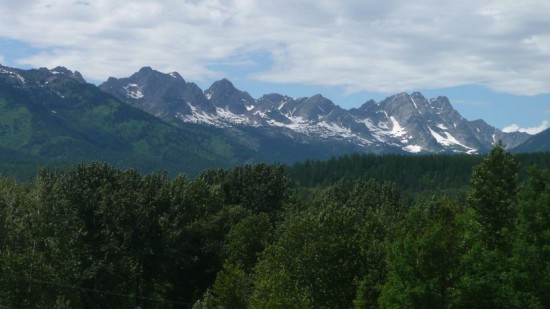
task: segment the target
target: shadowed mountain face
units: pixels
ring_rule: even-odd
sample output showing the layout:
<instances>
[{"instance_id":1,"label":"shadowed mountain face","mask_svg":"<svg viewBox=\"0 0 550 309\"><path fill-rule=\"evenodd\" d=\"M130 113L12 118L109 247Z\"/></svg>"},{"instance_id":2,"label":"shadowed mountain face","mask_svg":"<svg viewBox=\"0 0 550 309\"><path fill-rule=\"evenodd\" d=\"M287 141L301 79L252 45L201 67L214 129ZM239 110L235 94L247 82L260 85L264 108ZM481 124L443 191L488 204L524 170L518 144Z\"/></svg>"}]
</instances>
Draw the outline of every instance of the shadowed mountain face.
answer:
<instances>
[{"instance_id":1,"label":"shadowed mountain face","mask_svg":"<svg viewBox=\"0 0 550 309\"><path fill-rule=\"evenodd\" d=\"M215 107L203 94L203 92L196 84L187 82L177 73L164 74L153 70L149 67L144 67L138 72L127 78L118 79L109 77L108 81L98 87L105 92L109 93L121 100L163 119L183 115L188 115L194 113L203 113L209 115L215 114Z\"/></svg>"},{"instance_id":2,"label":"shadowed mountain face","mask_svg":"<svg viewBox=\"0 0 550 309\"><path fill-rule=\"evenodd\" d=\"M100 160L107 161L122 167L136 167L144 171L167 170L171 173L185 172L192 174L213 166L227 166L237 164L254 156L254 152L240 144L236 144L217 132L216 128L206 129L191 125L176 127L139 109L122 102L91 84L87 84L78 72L72 72L64 68L29 70L21 70L0 66L0 147L4 150L17 153L22 157L27 156L34 161L57 164L70 164L83 161ZM235 149L239 149L240 157L235 154ZM172 85L174 92L180 88ZM152 70L150 78L154 79ZM197 95L202 96L200 89ZM163 78L164 74L157 76Z\"/></svg>"},{"instance_id":3,"label":"shadowed mountain face","mask_svg":"<svg viewBox=\"0 0 550 309\"><path fill-rule=\"evenodd\" d=\"M111 78L100 86L101 89L116 96L125 102L150 112L167 120L177 119L186 123L198 123L221 128L240 128L245 127L276 132L289 138L314 143L319 142L345 144L352 148L363 152L458 153L480 153L488 151L497 140L501 140L510 148L514 148L530 137L526 133L505 133L487 124L482 120L469 121L463 118L452 106L446 97L427 99L420 93L401 93L391 96L380 102L368 101L358 108L347 110L341 108L320 94L304 98L293 98L279 94L268 94L254 100L247 92L236 89L232 83L225 79L216 82L201 95L196 85L187 83L176 73L163 74L146 67L128 78L117 79ZM179 100L173 100L173 96L167 96L165 89L174 87L172 92L179 93Z\"/></svg>"},{"instance_id":4,"label":"shadowed mountain face","mask_svg":"<svg viewBox=\"0 0 550 309\"><path fill-rule=\"evenodd\" d=\"M535 135L531 137L521 145L513 149L514 152L525 152L523 153L530 152L550 152L550 129L548 129Z\"/></svg>"}]
</instances>

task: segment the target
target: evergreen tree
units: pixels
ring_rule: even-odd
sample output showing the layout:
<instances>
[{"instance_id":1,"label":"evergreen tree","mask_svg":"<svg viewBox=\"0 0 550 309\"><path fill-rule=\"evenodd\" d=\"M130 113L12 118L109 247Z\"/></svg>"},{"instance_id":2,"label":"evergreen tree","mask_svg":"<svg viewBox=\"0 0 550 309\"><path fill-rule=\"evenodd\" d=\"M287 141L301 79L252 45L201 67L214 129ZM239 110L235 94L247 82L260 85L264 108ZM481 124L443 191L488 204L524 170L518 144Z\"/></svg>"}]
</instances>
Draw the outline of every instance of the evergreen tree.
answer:
<instances>
[{"instance_id":1,"label":"evergreen tree","mask_svg":"<svg viewBox=\"0 0 550 309\"><path fill-rule=\"evenodd\" d=\"M515 286L520 293L525 307L536 308L542 308L550 304L550 296L548 292L550 288L550 172L533 167L530 171L530 177L527 184L518 195L519 217L517 237L514 243L514 254L513 259Z\"/></svg>"},{"instance_id":2,"label":"evergreen tree","mask_svg":"<svg viewBox=\"0 0 550 309\"><path fill-rule=\"evenodd\" d=\"M511 261L511 253L513 236L515 232L517 219L517 201L519 164L517 159L505 150L502 143L498 142L487 156L478 165L473 168L471 179L473 189L468 198L468 205L473 209L477 225L471 224L471 233L478 233L477 240L462 258L462 262L465 272L460 282L463 305L468 306L475 306L483 308L521 308L521 301L512 281L514 270Z\"/></svg>"},{"instance_id":3,"label":"evergreen tree","mask_svg":"<svg viewBox=\"0 0 550 309\"><path fill-rule=\"evenodd\" d=\"M382 308L449 308L456 307L460 302L460 293L457 288L458 283L461 277L460 260L462 255L469 250L470 244L465 241L465 215L464 210L451 200L443 199L424 205L416 206L408 213L395 242L391 246L388 253L389 271L388 278L383 287L379 302Z\"/></svg>"},{"instance_id":4,"label":"evergreen tree","mask_svg":"<svg viewBox=\"0 0 550 309\"><path fill-rule=\"evenodd\" d=\"M499 141L487 156L473 169L471 179L473 190L468 198L469 205L475 210L483 231L483 239L490 248L503 244L505 241L504 234L512 228L516 214L514 207L515 200L518 188L518 180L519 164L516 158L504 150L504 145Z\"/></svg>"}]
</instances>

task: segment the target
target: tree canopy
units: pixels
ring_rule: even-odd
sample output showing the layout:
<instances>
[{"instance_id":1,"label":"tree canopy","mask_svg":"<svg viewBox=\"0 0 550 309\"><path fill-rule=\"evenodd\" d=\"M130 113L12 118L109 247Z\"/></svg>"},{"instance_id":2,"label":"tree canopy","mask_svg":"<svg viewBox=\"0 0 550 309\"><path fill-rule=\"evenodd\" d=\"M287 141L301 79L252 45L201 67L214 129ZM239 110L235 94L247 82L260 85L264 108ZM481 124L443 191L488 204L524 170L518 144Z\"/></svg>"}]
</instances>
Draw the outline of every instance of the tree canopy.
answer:
<instances>
[{"instance_id":1,"label":"tree canopy","mask_svg":"<svg viewBox=\"0 0 550 309\"><path fill-rule=\"evenodd\" d=\"M105 307L178 308L521 308L547 308L550 303L550 184L550 173L542 166L521 167L522 159L506 152L501 144L497 144L490 153L472 165L466 199L456 196L452 190L427 190L411 196L396 183L360 177L344 177L346 168L335 172L334 182L306 187L291 176L297 171L276 165L261 164L205 171L192 179L182 175L170 178L167 173L142 174L134 169L121 170L102 162L85 163L63 170L41 170L32 181L20 183L13 179L0 177L0 307L101 308ZM433 170L433 179L425 172L426 184L435 182L452 169L443 158L433 161L441 167ZM352 166L373 171L377 157L357 157L345 159ZM308 164L307 173L324 173L324 167L317 170ZM398 162L398 157L391 157L388 162Z\"/></svg>"}]
</instances>

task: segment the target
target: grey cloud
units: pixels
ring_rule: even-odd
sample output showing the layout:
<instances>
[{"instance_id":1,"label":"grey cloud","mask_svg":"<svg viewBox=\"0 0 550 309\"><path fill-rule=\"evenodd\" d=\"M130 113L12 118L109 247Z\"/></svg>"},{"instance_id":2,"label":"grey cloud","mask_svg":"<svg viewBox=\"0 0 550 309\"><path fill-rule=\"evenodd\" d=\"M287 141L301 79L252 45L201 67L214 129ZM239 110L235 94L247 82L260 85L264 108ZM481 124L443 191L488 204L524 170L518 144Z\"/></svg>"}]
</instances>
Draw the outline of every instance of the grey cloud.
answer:
<instances>
[{"instance_id":1,"label":"grey cloud","mask_svg":"<svg viewBox=\"0 0 550 309\"><path fill-rule=\"evenodd\" d=\"M146 64L167 71L178 71L188 79L198 80L225 73L212 71L209 66L235 58L246 59L247 54L270 52L273 63L269 70L254 73L251 77L264 81L339 86L354 91L397 91L476 84L500 91L519 94L547 93L550 88L550 20L546 17L550 4L539 1L457 1L449 3L434 0L412 1L397 0L379 1L286 0L276 1L230 0L178 1L110 1L94 2L67 0L56 1L49 10L44 10L45 1L0 1L0 36L23 41L45 50L18 62L38 66L65 65L83 72L89 78L101 80L112 74L126 75Z\"/></svg>"}]
</instances>

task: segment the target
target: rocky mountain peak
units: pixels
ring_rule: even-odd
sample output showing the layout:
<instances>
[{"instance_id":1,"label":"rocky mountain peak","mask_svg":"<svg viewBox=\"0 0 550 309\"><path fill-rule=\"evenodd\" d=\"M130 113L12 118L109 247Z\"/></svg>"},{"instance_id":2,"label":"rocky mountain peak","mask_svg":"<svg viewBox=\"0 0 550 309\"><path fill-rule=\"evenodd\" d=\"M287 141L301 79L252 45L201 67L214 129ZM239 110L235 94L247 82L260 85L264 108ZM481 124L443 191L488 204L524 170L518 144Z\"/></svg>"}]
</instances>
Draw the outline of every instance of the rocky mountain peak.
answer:
<instances>
[{"instance_id":1,"label":"rocky mountain peak","mask_svg":"<svg viewBox=\"0 0 550 309\"><path fill-rule=\"evenodd\" d=\"M174 71L175 72L172 72L167 74L176 79L183 80L183 78L179 73Z\"/></svg>"},{"instance_id":2,"label":"rocky mountain peak","mask_svg":"<svg viewBox=\"0 0 550 309\"><path fill-rule=\"evenodd\" d=\"M246 92L241 91L234 86L232 82L225 78L215 82L204 92L205 95L216 107L225 109L234 114L240 115L255 107L255 100Z\"/></svg>"},{"instance_id":3,"label":"rocky mountain peak","mask_svg":"<svg viewBox=\"0 0 550 309\"><path fill-rule=\"evenodd\" d=\"M181 85L185 83L185 80L176 72L166 74L153 69L147 66L148 67L143 67L137 72L132 75L128 78L134 82L145 84L153 84L153 87L160 83L165 84L176 84Z\"/></svg>"},{"instance_id":4,"label":"rocky mountain peak","mask_svg":"<svg viewBox=\"0 0 550 309\"><path fill-rule=\"evenodd\" d=\"M211 90L220 89L218 88L225 89L229 89L236 90L236 89L231 81L230 81L226 78L224 78L220 80L214 82L209 89Z\"/></svg>"},{"instance_id":5,"label":"rocky mountain peak","mask_svg":"<svg viewBox=\"0 0 550 309\"><path fill-rule=\"evenodd\" d=\"M183 117L197 113L204 113L210 115L215 114L215 108L205 97L202 90L195 83L187 83L179 74L174 72L166 74L155 70L147 66L141 69L127 78L110 78L104 83L99 86L102 90L111 94L129 104L140 108L156 116L167 120L176 117Z\"/></svg>"},{"instance_id":6,"label":"rocky mountain peak","mask_svg":"<svg viewBox=\"0 0 550 309\"><path fill-rule=\"evenodd\" d=\"M422 99L424 98L421 94L417 93L412 96L405 92L403 92L389 97L384 100L379 104L381 109L388 115L392 115L401 122L408 121L412 119L420 119L424 111L424 105Z\"/></svg>"},{"instance_id":7,"label":"rocky mountain peak","mask_svg":"<svg viewBox=\"0 0 550 309\"><path fill-rule=\"evenodd\" d=\"M454 111L454 109L451 104L449 100L446 96L438 96L437 98L429 100L429 103L432 108L435 108L438 113L448 113Z\"/></svg>"},{"instance_id":8,"label":"rocky mountain peak","mask_svg":"<svg viewBox=\"0 0 550 309\"><path fill-rule=\"evenodd\" d=\"M141 68L138 72L140 74L149 74L154 72L154 70L149 66L145 66Z\"/></svg>"},{"instance_id":9,"label":"rocky mountain peak","mask_svg":"<svg viewBox=\"0 0 550 309\"><path fill-rule=\"evenodd\" d=\"M266 109L270 108L274 106L280 106L280 105L293 100L292 98L276 93L272 93L268 94L265 94L256 101L257 105L258 108L262 109Z\"/></svg>"},{"instance_id":10,"label":"rocky mountain peak","mask_svg":"<svg viewBox=\"0 0 550 309\"><path fill-rule=\"evenodd\" d=\"M80 72L76 71L73 72L64 67L60 66L59 66L49 71L53 74L57 75L59 74L69 78L73 79L82 84L85 84L86 82Z\"/></svg>"},{"instance_id":11,"label":"rocky mountain peak","mask_svg":"<svg viewBox=\"0 0 550 309\"><path fill-rule=\"evenodd\" d=\"M292 144L302 149L316 149L316 153L325 151L330 154L355 152L396 153L482 153L489 150L496 141L501 140L511 148L523 143L529 136L522 132L505 133L481 121L467 121L457 112L446 97L427 99L419 92L395 94L379 102L370 99L360 107L346 110L320 94L309 97L295 98L275 93L265 95L255 100L248 93L237 89L231 81L224 79L215 82L205 92L194 83L186 82L177 72L163 73L149 67L143 67L129 77L119 78L112 77L98 87L125 103L124 111L132 110L126 104L136 107L168 122L194 123L208 128L186 124L182 127L194 127L197 131L212 130L230 139L234 138L254 147L268 147L270 152L285 151L284 144ZM71 109L81 108L89 103L81 104L81 91L96 91L91 84L81 85L81 74L62 67L51 69L23 70L0 66L0 83L30 97L40 103L49 116Z\"/></svg>"},{"instance_id":12,"label":"rocky mountain peak","mask_svg":"<svg viewBox=\"0 0 550 309\"><path fill-rule=\"evenodd\" d=\"M214 82L204 93L194 84L185 82L169 74L165 74L144 67L139 72L127 79L114 80L110 79L105 83L118 86L117 90L109 90L120 94L128 101L138 102L144 109L168 119L178 118L185 122L192 122L211 125L223 128L239 128L248 127L282 134L301 141L313 141L318 140L342 143L368 151L380 152L389 151L437 153L442 152L477 153L489 150L496 137L516 145L526 138L524 135L510 135L488 125L466 121L451 105L448 98L442 96L434 99L427 99L419 92L408 93L403 92L390 96L379 102L372 100L365 102L361 107L347 110L340 107L321 94L317 94L310 97L294 98L275 93L267 94L257 99L252 98L249 94L236 88L230 80L224 79ZM138 94L139 90L144 97L140 99L132 99L132 93ZM111 88L102 85L106 90ZM142 78L147 75L151 78Z\"/></svg>"},{"instance_id":13,"label":"rocky mountain peak","mask_svg":"<svg viewBox=\"0 0 550 309\"><path fill-rule=\"evenodd\" d=\"M350 112L355 115L364 115L364 114L372 112L374 110L379 110L380 108L377 102L372 99L370 99L357 108L352 108L351 107Z\"/></svg>"},{"instance_id":14,"label":"rocky mountain peak","mask_svg":"<svg viewBox=\"0 0 550 309\"><path fill-rule=\"evenodd\" d=\"M330 100L319 94L313 96L308 98L303 98L297 99L294 103L287 106L288 109L292 108L292 112L293 116L302 117L305 119L312 121L318 121L327 116L336 108L336 105Z\"/></svg>"},{"instance_id":15,"label":"rocky mountain peak","mask_svg":"<svg viewBox=\"0 0 550 309\"><path fill-rule=\"evenodd\" d=\"M242 92L235 88L232 82L225 78L224 79L216 81L206 90L204 92L207 98L212 99L212 96L219 98L221 97L225 97L225 98L233 96Z\"/></svg>"},{"instance_id":16,"label":"rocky mountain peak","mask_svg":"<svg viewBox=\"0 0 550 309\"><path fill-rule=\"evenodd\" d=\"M19 72L19 70L8 67L7 67L0 65L0 78L6 78L11 83L20 84L24 84L26 81L25 77L22 76L21 72Z\"/></svg>"}]
</instances>

